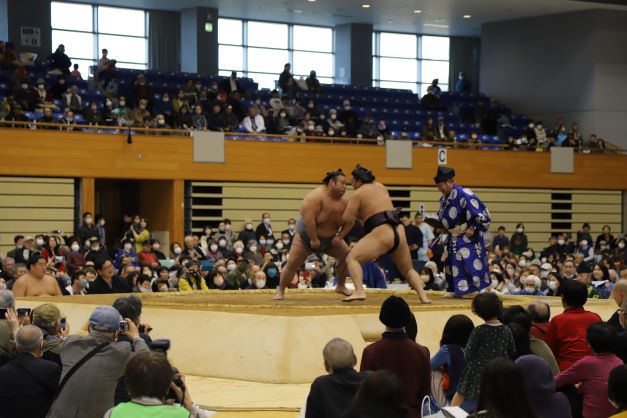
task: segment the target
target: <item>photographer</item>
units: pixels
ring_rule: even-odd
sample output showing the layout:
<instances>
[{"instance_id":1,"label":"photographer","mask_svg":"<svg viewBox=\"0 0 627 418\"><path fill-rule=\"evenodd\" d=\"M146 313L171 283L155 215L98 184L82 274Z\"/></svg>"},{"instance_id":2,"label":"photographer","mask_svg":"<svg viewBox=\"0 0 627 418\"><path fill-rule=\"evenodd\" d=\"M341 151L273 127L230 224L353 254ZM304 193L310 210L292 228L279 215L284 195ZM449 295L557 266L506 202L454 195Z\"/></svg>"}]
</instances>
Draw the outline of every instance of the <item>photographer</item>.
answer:
<instances>
[{"instance_id":1,"label":"photographer","mask_svg":"<svg viewBox=\"0 0 627 418\"><path fill-rule=\"evenodd\" d=\"M183 377L175 374L165 355L157 352L139 353L128 362L125 374L128 390L132 398L130 402L123 403L110 410L105 414L104 418L126 417L141 418L146 417L177 418L204 418L208 416L205 412L193 404L189 392L185 387ZM183 406L168 404L167 394L171 388L177 397L176 402L180 402Z\"/></svg>"},{"instance_id":2,"label":"photographer","mask_svg":"<svg viewBox=\"0 0 627 418\"><path fill-rule=\"evenodd\" d=\"M201 275L200 270L200 265L197 260L192 260L187 263L186 267L184 267L183 273L180 278L178 285L179 287L179 291L186 291L203 290L207 291L208 289L204 279Z\"/></svg>"},{"instance_id":3,"label":"photographer","mask_svg":"<svg viewBox=\"0 0 627 418\"><path fill-rule=\"evenodd\" d=\"M138 328L130 318L125 319L111 306L99 306L92 313L89 319L89 336L71 335L66 339L61 353L62 375L58 395L48 414L48 418L64 418L69 416L82 417L99 417L104 415L106 411L113 407L114 394L118 380L123 376L127 362L135 353L148 351L148 347L139 334ZM132 343L116 341L121 333L131 339Z\"/></svg>"},{"instance_id":4,"label":"photographer","mask_svg":"<svg viewBox=\"0 0 627 418\"><path fill-rule=\"evenodd\" d=\"M56 305L48 303L37 306L32 312L32 323L43 331L43 347L42 358L53 362L61 366L61 353L65 339L69 334L70 329L65 319Z\"/></svg>"}]
</instances>

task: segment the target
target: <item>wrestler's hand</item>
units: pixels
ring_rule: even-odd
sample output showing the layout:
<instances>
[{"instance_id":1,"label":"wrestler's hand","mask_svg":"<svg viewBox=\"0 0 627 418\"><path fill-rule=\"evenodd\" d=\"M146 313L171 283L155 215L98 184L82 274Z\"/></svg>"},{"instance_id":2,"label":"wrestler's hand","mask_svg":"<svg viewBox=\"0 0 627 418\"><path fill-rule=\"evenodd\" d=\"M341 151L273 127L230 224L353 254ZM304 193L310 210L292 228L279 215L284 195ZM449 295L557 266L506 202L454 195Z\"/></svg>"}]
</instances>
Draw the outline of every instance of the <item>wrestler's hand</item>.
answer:
<instances>
[{"instance_id":1,"label":"wrestler's hand","mask_svg":"<svg viewBox=\"0 0 627 418\"><path fill-rule=\"evenodd\" d=\"M465 234L467 238L471 238L473 237L475 232L475 228L471 227L468 227L465 232Z\"/></svg>"},{"instance_id":2,"label":"wrestler's hand","mask_svg":"<svg viewBox=\"0 0 627 418\"><path fill-rule=\"evenodd\" d=\"M320 240L317 238L310 240L310 246L313 251L316 252L319 250L320 246Z\"/></svg>"}]
</instances>

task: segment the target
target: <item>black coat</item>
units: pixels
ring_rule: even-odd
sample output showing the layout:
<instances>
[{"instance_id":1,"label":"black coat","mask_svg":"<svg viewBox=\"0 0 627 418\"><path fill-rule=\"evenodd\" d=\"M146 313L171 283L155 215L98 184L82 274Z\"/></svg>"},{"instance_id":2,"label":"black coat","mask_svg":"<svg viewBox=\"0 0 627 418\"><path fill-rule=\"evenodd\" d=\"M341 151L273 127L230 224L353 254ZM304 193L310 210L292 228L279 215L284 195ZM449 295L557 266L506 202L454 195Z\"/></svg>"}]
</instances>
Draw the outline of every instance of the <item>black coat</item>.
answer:
<instances>
[{"instance_id":1,"label":"black coat","mask_svg":"<svg viewBox=\"0 0 627 418\"><path fill-rule=\"evenodd\" d=\"M332 374L318 377L313 381L307 400L305 418L341 418L351 405L365 373L359 373L351 368L335 370Z\"/></svg>"},{"instance_id":2,"label":"black coat","mask_svg":"<svg viewBox=\"0 0 627 418\"><path fill-rule=\"evenodd\" d=\"M45 418L58 389L61 370L60 366L52 362L38 358L29 353L18 353L15 359L4 366L0 370L0 416L4 418Z\"/></svg>"},{"instance_id":3,"label":"black coat","mask_svg":"<svg viewBox=\"0 0 627 418\"><path fill-rule=\"evenodd\" d=\"M92 282L91 282L88 290L88 294L103 294L126 293L130 293L131 290L126 282L122 279L119 276L115 275L112 280L112 284L111 288L100 275Z\"/></svg>"}]
</instances>

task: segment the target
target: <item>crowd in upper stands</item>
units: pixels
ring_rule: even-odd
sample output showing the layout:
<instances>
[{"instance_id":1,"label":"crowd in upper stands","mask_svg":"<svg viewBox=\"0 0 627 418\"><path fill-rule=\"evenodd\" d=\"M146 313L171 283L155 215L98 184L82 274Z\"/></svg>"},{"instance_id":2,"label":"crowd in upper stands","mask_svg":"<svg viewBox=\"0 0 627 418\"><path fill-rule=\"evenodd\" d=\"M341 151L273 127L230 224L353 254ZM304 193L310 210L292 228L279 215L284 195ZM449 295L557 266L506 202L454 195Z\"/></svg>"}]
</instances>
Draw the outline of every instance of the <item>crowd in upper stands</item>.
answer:
<instances>
[{"instance_id":1,"label":"crowd in upper stands","mask_svg":"<svg viewBox=\"0 0 627 418\"><path fill-rule=\"evenodd\" d=\"M9 78L4 94L0 99L0 121L37 122L60 126L41 125L43 129L75 130L75 125L97 125L105 127L127 127L151 129L202 130L231 132L285 135L304 141L308 138L335 137L384 141L390 139L407 139L423 141L423 146L432 146L443 141L449 146L478 148L483 142L502 143L505 149L542 151L556 145L600 150L606 149L604 140L592 134L585 138L575 122L568 126L560 117L550 129L540 121L513 120L510 112L497 101L478 96L476 104L469 108L454 101L442 102L443 95L436 78L420 102L426 114L414 116L420 123L400 126L398 121L391 121L367 109L354 109L349 98L343 98L332 106L319 106L314 97L324 89L313 70L307 80L295 80L287 63L277 81L277 90L262 92L244 85L234 71L230 77L210 80L191 75L180 85L156 92L152 82L144 73L138 73L130 86L119 84L115 59L109 58L107 49L103 49L101 58L93 69L94 81L89 90L77 63L73 66L65 51L65 45L60 45L47 61L47 71L41 74L30 73L17 59L10 43L0 43L0 62ZM461 74L455 89L457 94L470 96L470 83ZM163 131L156 134L174 134Z\"/></svg>"}]
</instances>

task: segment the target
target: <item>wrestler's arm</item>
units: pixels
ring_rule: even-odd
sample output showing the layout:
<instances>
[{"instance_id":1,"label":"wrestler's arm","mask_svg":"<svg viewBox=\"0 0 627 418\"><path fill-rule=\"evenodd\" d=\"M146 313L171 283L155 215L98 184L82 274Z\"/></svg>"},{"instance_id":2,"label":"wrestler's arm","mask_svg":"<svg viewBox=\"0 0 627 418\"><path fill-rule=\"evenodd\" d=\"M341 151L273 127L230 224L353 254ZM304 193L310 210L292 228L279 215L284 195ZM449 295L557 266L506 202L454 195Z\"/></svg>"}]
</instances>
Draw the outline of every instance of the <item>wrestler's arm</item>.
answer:
<instances>
[{"instance_id":1,"label":"wrestler's arm","mask_svg":"<svg viewBox=\"0 0 627 418\"><path fill-rule=\"evenodd\" d=\"M301 214L305 227L307 234L311 240L316 240L319 238L317 236L316 219L321 209L321 201L320 197L314 194L308 194L303 200L301 204Z\"/></svg>"},{"instance_id":2,"label":"wrestler's arm","mask_svg":"<svg viewBox=\"0 0 627 418\"><path fill-rule=\"evenodd\" d=\"M360 205L360 194L356 191L350 198L347 206L344 212L343 217L343 223L340 230L337 235L335 239L343 240L347 237L354 225L356 216Z\"/></svg>"},{"instance_id":3,"label":"wrestler's arm","mask_svg":"<svg viewBox=\"0 0 627 418\"><path fill-rule=\"evenodd\" d=\"M22 277L16 280L12 289L14 297L21 297L26 296L26 283L25 279Z\"/></svg>"},{"instance_id":4,"label":"wrestler's arm","mask_svg":"<svg viewBox=\"0 0 627 418\"><path fill-rule=\"evenodd\" d=\"M47 276L48 280L51 282L55 289L55 293L54 296L63 296L62 292L57 281L54 277L50 276Z\"/></svg>"}]
</instances>

